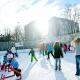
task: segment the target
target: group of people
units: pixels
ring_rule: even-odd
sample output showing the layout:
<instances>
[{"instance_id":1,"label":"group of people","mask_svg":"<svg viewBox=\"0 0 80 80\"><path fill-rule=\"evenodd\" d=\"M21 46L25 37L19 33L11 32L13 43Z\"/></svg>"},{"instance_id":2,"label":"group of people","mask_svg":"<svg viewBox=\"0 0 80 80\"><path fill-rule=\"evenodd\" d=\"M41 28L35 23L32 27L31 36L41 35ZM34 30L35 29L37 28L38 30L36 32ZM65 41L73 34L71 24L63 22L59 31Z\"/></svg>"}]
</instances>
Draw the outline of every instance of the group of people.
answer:
<instances>
[{"instance_id":1,"label":"group of people","mask_svg":"<svg viewBox=\"0 0 80 80\"><path fill-rule=\"evenodd\" d=\"M47 59L50 59L50 53L55 60L55 70L61 70L61 58L63 58L63 53L59 42L56 42L54 46L54 50L53 49L53 45L50 43L47 44L47 51L45 51L47 56ZM29 56L31 53L31 61L32 63L34 58L37 62L38 60L35 55L35 52L33 48L32 47L29 53ZM41 52L44 54L44 51ZM53 52L53 50L54 51L54 55ZM44 56L44 55L43 54L43 56Z\"/></svg>"},{"instance_id":2,"label":"group of people","mask_svg":"<svg viewBox=\"0 0 80 80\"><path fill-rule=\"evenodd\" d=\"M3 57L3 65L1 65L1 70L4 70L4 68L8 67L14 72L14 76L15 74L18 78L19 76L19 80L22 78L21 71L21 69L19 69L19 64L17 60L14 58L19 56L17 54L12 52L11 49L8 49L4 56ZM52 56L55 60L55 70L61 70L61 58L63 58L63 51L60 43L59 42L55 42L54 46L50 43L47 44L47 50L46 48L45 52L47 56L47 60L51 59L50 58L50 53ZM76 38L78 39L72 41L72 43L75 48L75 49L76 57L75 55L76 61L76 75L79 76L80 76L80 38ZM29 53L30 56L31 54L31 61L32 63L34 58L37 62L39 60L36 58L35 51L32 47Z\"/></svg>"},{"instance_id":3,"label":"group of people","mask_svg":"<svg viewBox=\"0 0 80 80\"><path fill-rule=\"evenodd\" d=\"M18 79L19 77L19 80L22 78L21 73L21 69L19 69L19 64L15 57L19 57L18 56L17 54L12 52L10 48L9 48L3 57L3 64L1 66L1 70L7 71L6 70L7 68L9 73L9 69L10 70L14 72L14 76L15 74Z\"/></svg>"},{"instance_id":4,"label":"group of people","mask_svg":"<svg viewBox=\"0 0 80 80\"><path fill-rule=\"evenodd\" d=\"M54 44L54 48L53 45L49 43L49 44L47 44L47 49L44 51L44 50L42 51L43 54L45 52L47 56L47 59L50 59L50 53L55 60L55 70L61 70L61 58L63 58L63 51L64 51L65 54L68 48L68 51L70 51L70 47L71 47L71 45L68 46L65 43L64 46L61 46L61 44L59 42L57 42ZM75 48L75 53L76 55L75 58L76 58L76 74L77 76L80 76L80 38L77 38L77 39L72 41L72 45ZM38 61L37 58L35 56L34 50L32 48L30 52L32 54L32 56L34 56L34 58L37 61ZM33 60L31 56L31 63ZM62 47L64 47L64 50L62 50ZM34 55L33 54L34 54ZM44 55L43 55L44 56Z\"/></svg>"}]
</instances>

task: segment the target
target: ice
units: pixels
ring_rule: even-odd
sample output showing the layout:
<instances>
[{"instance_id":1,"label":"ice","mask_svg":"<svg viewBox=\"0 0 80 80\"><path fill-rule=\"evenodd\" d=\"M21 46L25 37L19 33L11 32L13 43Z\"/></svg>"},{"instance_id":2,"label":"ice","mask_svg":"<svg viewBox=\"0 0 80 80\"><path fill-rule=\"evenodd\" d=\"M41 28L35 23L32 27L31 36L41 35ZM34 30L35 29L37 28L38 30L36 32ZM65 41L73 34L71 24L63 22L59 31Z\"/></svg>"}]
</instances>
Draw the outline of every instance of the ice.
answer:
<instances>
[{"instance_id":1,"label":"ice","mask_svg":"<svg viewBox=\"0 0 80 80\"><path fill-rule=\"evenodd\" d=\"M21 50L17 51L19 55L19 57L15 59L19 60L18 61L20 65L19 68L23 69L22 70L22 80L80 80L80 77L75 76L76 69L75 71L76 68L75 63L75 54L73 53L67 52L69 53L64 54L64 58L61 59L62 63L61 61L62 66L62 70L61 71L57 71L53 70L55 69L55 61L51 55L50 56L50 60L47 60L47 56L42 56L44 55L40 54L38 50L36 52L36 56L38 59L37 63L34 59L34 62L31 63L30 60L30 56L28 54L29 50L25 50L21 51L23 50L19 51ZM16 77L12 77L8 79L4 79L7 80L15 80ZM10 71L9 73L6 74L9 75L10 75ZM1 71L0 74L2 73Z\"/></svg>"}]
</instances>

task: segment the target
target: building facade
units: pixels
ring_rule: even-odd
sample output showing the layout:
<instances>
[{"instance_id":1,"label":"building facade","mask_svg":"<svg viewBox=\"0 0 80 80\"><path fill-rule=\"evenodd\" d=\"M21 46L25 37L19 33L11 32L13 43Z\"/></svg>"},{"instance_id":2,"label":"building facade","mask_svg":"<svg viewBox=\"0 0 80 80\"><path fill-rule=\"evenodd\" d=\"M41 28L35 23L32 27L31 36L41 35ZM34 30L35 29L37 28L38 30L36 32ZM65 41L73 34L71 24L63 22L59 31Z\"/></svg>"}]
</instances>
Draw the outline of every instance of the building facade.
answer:
<instances>
[{"instance_id":1,"label":"building facade","mask_svg":"<svg viewBox=\"0 0 80 80\"><path fill-rule=\"evenodd\" d=\"M67 19L55 17L54 17L50 19L49 22L49 35L61 36L64 35L71 34L79 32L79 24L73 21Z\"/></svg>"},{"instance_id":2,"label":"building facade","mask_svg":"<svg viewBox=\"0 0 80 80\"><path fill-rule=\"evenodd\" d=\"M41 40L44 44L47 40L48 42L51 41L52 42L53 41L61 39L59 40L62 41L60 40L65 41L65 36L68 41L71 36L68 35L71 34L78 33L79 31L79 24L73 21L68 20L63 18L54 17L52 18L48 21L48 26L49 24L48 29L48 35L47 35L42 38L39 32L36 28L36 21L32 21L32 22L25 26L25 45L32 45L30 46L37 44L38 42L39 44Z\"/></svg>"}]
</instances>

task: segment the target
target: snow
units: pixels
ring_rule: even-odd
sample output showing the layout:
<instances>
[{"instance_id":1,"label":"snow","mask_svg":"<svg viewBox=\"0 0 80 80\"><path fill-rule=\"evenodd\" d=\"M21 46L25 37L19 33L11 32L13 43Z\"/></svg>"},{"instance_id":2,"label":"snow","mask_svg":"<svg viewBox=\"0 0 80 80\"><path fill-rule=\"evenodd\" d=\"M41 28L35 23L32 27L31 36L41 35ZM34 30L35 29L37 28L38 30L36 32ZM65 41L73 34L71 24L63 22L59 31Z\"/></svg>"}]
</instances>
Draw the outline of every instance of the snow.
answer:
<instances>
[{"instance_id":1,"label":"snow","mask_svg":"<svg viewBox=\"0 0 80 80\"><path fill-rule=\"evenodd\" d=\"M31 63L30 60L30 56L28 54L29 50L24 50L20 52L20 51L21 50L17 51L19 55L19 57L15 59L19 60L18 61L20 65L20 67L22 70L22 80L80 80L80 77L75 76L76 69L75 71L76 68L75 63L75 57L74 53L67 52L69 53L65 54L64 53L64 58L61 59L62 63L61 61L62 66L62 70L60 71L56 71L54 70L55 66L55 60L51 57L53 56L50 56L50 60L47 60L47 56L44 56L38 52L38 49L36 52L36 56L38 59L37 63L36 61L35 61ZM15 80L16 77L11 77L13 78L5 79L8 80ZM11 74L13 73L7 72L8 75ZM1 71L0 74L2 73Z\"/></svg>"}]
</instances>

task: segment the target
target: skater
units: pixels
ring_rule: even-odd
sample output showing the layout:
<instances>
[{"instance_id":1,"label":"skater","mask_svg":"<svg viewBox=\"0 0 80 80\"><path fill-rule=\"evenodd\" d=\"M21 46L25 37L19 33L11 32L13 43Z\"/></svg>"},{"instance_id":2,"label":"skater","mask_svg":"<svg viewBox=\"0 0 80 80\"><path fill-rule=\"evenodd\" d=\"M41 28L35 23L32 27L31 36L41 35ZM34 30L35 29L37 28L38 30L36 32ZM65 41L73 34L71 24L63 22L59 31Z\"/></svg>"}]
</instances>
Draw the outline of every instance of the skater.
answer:
<instances>
[{"instance_id":1,"label":"skater","mask_svg":"<svg viewBox=\"0 0 80 80\"><path fill-rule=\"evenodd\" d=\"M76 57L75 55L76 61L76 75L79 76L80 76L80 38L78 38L74 40L73 43L75 45L72 45L76 48L75 49Z\"/></svg>"},{"instance_id":2,"label":"skater","mask_svg":"<svg viewBox=\"0 0 80 80\"><path fill-rule=\"evenodd\" d=\"M47 44L45 44L45 46L44 50L46 57L47 55Z\"/></svg>"},{"instance_id":3,"label":"skater","mask_svg":"<svg viewBox=\"0 0 80 80\"><path fill-rule=\"evenodd\" d=\"M40 45L40 53L44 56L45 55L44 48L44 43Z\"/></svg>"},{"instance_id":4,"label":"skater","mask_svg":"<svg viewBox=\"0 0 80 80\"><path fill-rule=\"evenodd\" d=\"M31 61L32 63L34 58L37 62L38 61L35 55L35 51L33 49L32 47L29 53L29 56L31 53Z\"/></svg>"},{"instance_id":5,"label":"skater","mask_svg":"<svg viewBox=\"0 0 80 80\"><path fill-rule=\"evenodd\" d=\"M54 46L54 53L55 65L55 70L59 69L60 71L61 69L61 57L63 57L62 49L61 48L59 44L59 42L56 42Z\"/></svg>"},{"instance_id":6,"label":"skater","mask_svg":"<svg viewBox=\"0 0 80 80\"><path fill-rule=\"evenodd\" d=\"M14 56L12 54L8 54L7 56L9 64L7 65L9 68L10 69L14 72L14 76L15 74L18 79L16 80L20 80L22 77L21 73L21 69L17 68L19 67L19 65L16 59L12 57Z\"/></svg>"},{"instance_id":7,"label":"skater","mask_svg":"<svg viewBox=\"0 0 80 80\"><path fill-rule=\"evenodd\" d=\"M64 52L66 55L67 49L67 44L65 43L64 42L63 47Z\"/></svg>"},{"instance_id":8,"label":"skater","mask_svg":"<svg viewBox=\"0 0 80 80\"><path fill-rule=\"evenodd\" d=\"M70 51L71 45L69 43L68 47L68 51Z\"/></svg>"},{"instance_id":9,"label":"skater","mask_svg":"<svg viewBox=\"0 0 80 80\"><path fill-rule=\"evenodd\" d=\"M14 45L11 49L12 54L13 52L14 57L18 57L18 54L15 46Z\"/></svg>"},{"instance_id":10,"label":"skater","mask_svg":"<svg viewBox=\"0 0 80 80\"><path fill-rule=\"evenodd\" d=\"M50 59L50 53L53 57L54 59L53 52L53 47L50 42L48 45L47 43L47 53L48 51L47 55L48 53L48 58L46 59Z\"/></svg>"},{"instance_id":11,"label":"skater","mask_svg":"<svg viewBox=\"0 0 80 80\"><path fill-rule=\"evenodd\" d=\"M10 48L7 49L7 54L13 54Z\"/></svg>"}]
</instances>

